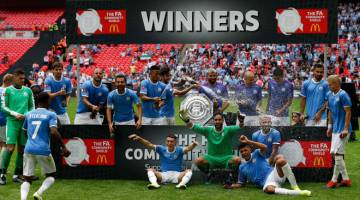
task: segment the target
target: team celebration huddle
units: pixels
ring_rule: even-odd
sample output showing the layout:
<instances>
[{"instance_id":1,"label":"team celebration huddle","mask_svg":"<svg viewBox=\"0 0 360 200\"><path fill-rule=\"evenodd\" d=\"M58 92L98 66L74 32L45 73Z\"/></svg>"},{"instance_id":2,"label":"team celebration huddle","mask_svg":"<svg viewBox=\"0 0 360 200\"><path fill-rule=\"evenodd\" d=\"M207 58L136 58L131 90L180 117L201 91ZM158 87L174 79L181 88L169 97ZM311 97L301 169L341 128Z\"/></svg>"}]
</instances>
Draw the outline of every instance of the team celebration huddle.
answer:
<instances>
[{"instance_id":1,"label":"team celebration huddle","mask_svg":"<svg viewBox=\"0 0 360 200\"><path fill-rule=\"evenodd\" d=\"M293 85L285 80L282 68L274 68L273 77L269 82L267 111L261 111L262 89L255 83L254 74L250 70L244 72L244 82L235 89L236 102L239 110L233 124L225 120L224 112L230 104L227 87L217 81L218 75L216 70L208 69L206 81L201 83L183 75L177 80L172 79L172 70L166 65L154 65L149 68L149 78L142 81L139 93L126 87L127 76L123 74L115 75L114 82L115 89L110 92L107 86L102 83L103 73L101 69L95 69L92 78L81 85L80 94L74 124L101 125L106 115L109 133L114 134L116 128L122 125L134 126L138 130L144 125L176 125L174 98L186 94L195 96L201 94L205 95L213 109L213 116L204 123L198 123L191 118L200 108L194 105L179 111L179 116L190 130L207 138L207 153L193 160L196 167L207 175L211 174L211 168L235 169L238 173L237 182L226 182L223 188L230 189L244 188L247 184L254 184L266 193L311 196L311 191L300 189L293 172L285 157L279 153L281 135L276 126L290 126L289 108L293 101ZM55 182L56 168L50 149L50 137L54 137L61 147L62 156L68 157L71 153L65 146L58 129L60 125L70 124L67 107L72 89L69 79L63 76L63 67L61 63L54 63L52 73L45 81L44 91L36 91L24 86L25 74L21 69L3 77L1 105L2 115L5 122L1 128L2 145L0 185L7 184L7 171L13 152L17 152L14 173L12 181L21 183L21 200L27 199L31 183L39 178L35 176L35 167L38 162L46 177L41 186L33 195L34 199L42 199L42 194ZM312 68L312 76L302 84L299 120L307 119L303 125L312 126L327 126L326 136L331 137L331 153L335 161L333 175L326 188L337 188L339 173L342 178L339 186L352 186L346 168L344 158L346 144L352 131L350 120L352 104L348 94L341 87L341 78L336 74L324 79L324 66L317 62ZM177 147L177 136L171 133L171 127L168 128L170 133L165 139L165 145L154 144L137 134L130 135L129 140L138 141L146 147L155 150L160 156L160 169L148 169L149 189L158 189L162 183L176 183L176 188L185 189L193 174L192 169L183 170L183 156L194 149L199 144L194 140L189 146ZM253 133L251 139L243 135L238 138L233 137L245 126L260 126L259 130ZM240 156L234 156L232 144L233 140L238 140ZM282 184L288 179L291 189L282 188ZM183 86L175 88L179 84Z\"/></svg>"}]
</instances>

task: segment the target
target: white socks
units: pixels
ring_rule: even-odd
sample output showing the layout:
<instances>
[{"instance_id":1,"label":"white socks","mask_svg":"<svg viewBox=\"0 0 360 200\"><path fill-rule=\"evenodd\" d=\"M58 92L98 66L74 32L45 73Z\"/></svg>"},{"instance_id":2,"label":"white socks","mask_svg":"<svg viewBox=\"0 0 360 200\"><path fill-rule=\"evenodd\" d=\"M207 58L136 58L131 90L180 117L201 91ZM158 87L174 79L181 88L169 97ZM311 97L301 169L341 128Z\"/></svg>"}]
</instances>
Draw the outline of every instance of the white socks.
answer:
<instances>
[{"instance_id":1,"label":"white socks","mask_svg":"<svg viewBox=\"0 0 360 200\"><path fill-rule=\"evenodd\" d=\"M285 176L288 180L292 188L297 187L297 183L294 175L289 164L288 163L282 167L282 170Z\"/></svg>"},{"instance_id":2,"label":"white socks","mask_svg":"<svg viewBox=\"0 0 360 200\"><path fill-rule=\"evenodd\" d=\"M41 196L47 189L51 187L55 181L54 177L47 177L43 182L41 186L38 190L37 193Z\"/></svg>"},{"instance_id":3,"label":"white socks","mask_svg":"<svg viewBox=\"0 0 360 200\"><path fill-rule=\"evenodd\" d=\"M291 190L283 188L275 188L275 194L291 195L300 195L301 193L301 191L299 190Z\"/></svg>"},{"instance_id":4,"label":"white socks","mask_svg":"<svg viewBox=\"0 0 360 200\"><path fill-rule=\"evenodd\" d=\"M26 182L23 182L20 189L21 195L21 200L26 200L29 192L30 187L30 183L25 181Z\"/></svg>"},{"instance_id":5,"label":"white socks","mask_svg":"<svg viewBox=\"0 0 360 200\"><path fill-rule=\"evenodd\" d=\"M180 185L186 185L190 180L192 176L192 171L187 171L179 184Z\"/></svg>"},{"instance_id":6,"label":"white socks","mask_svg":"<svg viewBox=\"0 0 360 200\"><path fill-rule=\"evenodd\" d=\"M150 170L149 169L147 173L148 177L148 178L151 184L158 185L157 180L157 179L154 172Z\"/></svg>"},{"instance_id":7,"label":"white socks","mask_svg":"<svg viewBox=\"0 0 360 200\"><path fill-rule=\"evenodd\" d=\"M334 168L333 175L331 180L334 182L337 182L338 176L340 172L343 180L349 180L349 179L345 164L343 157L343 155L335 155L335 163Z\"/></svg>"}]
</instances>

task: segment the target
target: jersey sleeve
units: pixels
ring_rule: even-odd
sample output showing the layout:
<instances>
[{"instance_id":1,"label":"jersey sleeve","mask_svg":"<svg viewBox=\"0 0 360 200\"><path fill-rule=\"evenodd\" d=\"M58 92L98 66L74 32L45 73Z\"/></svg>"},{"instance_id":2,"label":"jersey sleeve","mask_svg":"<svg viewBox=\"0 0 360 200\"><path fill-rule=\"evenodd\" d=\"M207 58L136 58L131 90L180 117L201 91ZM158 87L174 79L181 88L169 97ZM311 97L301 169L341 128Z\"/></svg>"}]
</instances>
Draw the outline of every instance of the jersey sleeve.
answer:
<instances>
[{"instance_id":1,"label":"jersey sleeve","mask_svg":"<svg viewBox=\"0 0 360 200\"><path fill-rule=\"evenodd\" d=\"M71 94L72 90L72 85L70 79L67 79L66 82L66 94Z\"/></svg>"},{"instance_id":2,"label":"jersey sleeve","mask_svg":"<svg viewBox=\"0 0 360 200\"><path fill-rule=\"evenodd\" d=\"M103 106L106 106L104 105L108 103L107 102L108 90L106 86L103 86L102 93L103 91L103 94L99 100L99 104Z\"/></svg>"},{"instance_id":3,"label":"jersey sleeve","mask_svg":"<svg viewBox=\"0 0 360 200\"><path fill-rule=\"evenodd\" d=\"M345 93L341 94L340 99L343 106L344 107L351 107L352 105L351 99L350 98L348 94L344 91L344 92Z\"/></svg>"},{"instance_id":4,"label":"jersey sleeve","mask_svg":"<svg viewBox=\"0 0 360 200\"><path fill-rule=\"evenodd\" d=\"M168 86L166 86L160 97L162 100L166 100L170 93L171 93L170 89L172 88Z\"/></svg>"},{"instance_id":5,"label":"jersey sleeve","mask_svg":"<svg viewBox=\"0 0 360 200\"><path fill-rule=\"evenodd\" d=\"M209 127L204 127L198 124L195 124L191 129L195 132L199 134L203 135L207 137L208 135L208 131Z\"/></svg>"},{"instance_id":6,"label":"jersey sleeve","mask_svg":"<svg viewBox=\"0 0 360 200\"><path fill-rule=\"evenodd\" d=\"M256 158L261 158L265 159L265 154L263 155L259 149L256 149L253 153L253 157Z\"/></svg>"},{"instance_id":7,"label":"jersey sleeve","mask_svg":"<svg viewBox=\"0 0 360 200\"><path fill-rule=\"evenodd\" d=\"M44 92L51 92L51 80L48 78L46 78L44 84Z\"/></svg>"},{"instance_id":8,"label":"jersey sleeve","mask_svg":"<svg viewBox=\"0 0 360 200\"><path fill-rule=\"evenodd\" d=\"M309 82L310 81L305 81L302 86L301 89L300 96L305 97L307 97L307 89Z\"/></svg>"},{"instance_id":9,"label":"jersey sleeve","mask_svg":"<svg viewBox=\"0 0 360 200\"><path fill-rule=\"evenodd\" d=\"M162 145L155 145L155 151L160 154L162 154L163 151L167 149Z\"/></svg>"},{"instance_id":10,"label":"jersey sleeve","mask_svg":"<svg viewBox=\"0 0 360 200\"><path fill-rule=\"evenodd\" d=\"M281 140L281 135L279 131L275 130L273 134L272 139L273 144L280 144Z\"/></svg>"},{"instance_id":11,"label":"jersey sleeve","mask_svg":"<svg viewBox=\"0 0 360 200\"><path fill-rule=\"evenodd\" d=\"M131 94L133 101L134 104L140 104L140 100L136 93L133 91L131 91Z\"/></svg>"},{"instance_id":12,"label":"jersey sleeve","mask_svg":"<svg viewBox=\"0 0 360 200\"><path fill-rule=\"evenodd\" d=\"M327 93L331 92L330 91L329 87L327 82L325 82L323 88L324 88L325 96L326 97L327 97ZM327 100L327 99L328 98L324 99Z\"/></svg>"},{"instance_id":13,"label":"jersey sleeve","mask_svg":"<svg viewBox=\"0 0 360 200\"><path fill-rule=\"evenodd\" d=\"M184 149L186 148L180 147L176 147L179 154L179 156L183 156L184 154Z\"/></svg>"},{"instance_id":14,"label":"jersey sleeve","mask_svg":"<svg viewBox=\"0 0 360 200\"><path fill-rule=\"evenodd\" d=\"M141 83L140 88L140 93L146 95L147 95L147 91L148 93L147 89L147 85L145 80L144 79Z\"/></svg>"},{"instance_id":15,"label":"jersey sleeve","mask_svg":"<svg viewBox=\"0 0 360 200\"><path fill-rule=\"evenodd\" d=\"M49 118L49 127L51 128L52 127L56 127L57 129L57 117L55 113L52 113Z\"/></svg>"},{"instance_id":16,"label":"jersey sleeve","mask_svg":"<svg viewBox=\"0 0 360 200\"><path fill-rule=\"evenodd\" d=\"M81 97L89 97L89 85L86 83L84 83L81 88Z\"/></svg>"},{"instance_id":17,"label":"jersey sleeve","mask_svg":"<svg viewBox=\"0 0 360 200\"><path fill-rule=\"evenodd\" d=\"M113 109L114 107L113 96L113 92L112 92L108 95L107 100L107 108Z\"/></svg>"},{"instance_id":18,"label":"jersey sleeve","mask_svg":"<svg viewBox=\"0 0 360 200\"><path fill-rule=\"evenodd\" d=\"M257 131L252 134L252 139L250 140L257 142L257 138L258 132Z\"/></svg>"},{"instance_id":19,"label":"jersey sleeve","mask_svg":"<svg viewBox=\"0 0 360 200\"><path fill-rule=\"evenodd\" d=\"M8 115L10 115L15 117L20 114L10 109L9 106L10 102L9 101L9 95L10 91L9 93L10 88L6 88L2 95L1 96L2 100L1 101L2 106L1 104L2 111L6 113Z\"/></svg>"}]
</instances>

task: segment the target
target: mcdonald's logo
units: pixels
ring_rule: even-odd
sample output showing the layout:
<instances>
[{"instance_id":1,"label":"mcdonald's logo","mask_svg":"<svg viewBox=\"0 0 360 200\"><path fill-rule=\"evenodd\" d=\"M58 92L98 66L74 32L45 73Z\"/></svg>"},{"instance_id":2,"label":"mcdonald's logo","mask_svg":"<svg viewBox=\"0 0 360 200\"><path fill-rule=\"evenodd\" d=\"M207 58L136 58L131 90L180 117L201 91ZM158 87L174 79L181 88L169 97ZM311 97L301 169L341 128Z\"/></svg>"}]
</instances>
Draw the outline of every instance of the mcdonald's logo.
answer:
<instances>
[{"instance_id":1,"label":"mcdonald's logo","mask_svg":"<svg viewBox=\"0 0 360 200\"><path fill-rule=\"evenodd\" d=\"M321 167L325 166L324 157L315 157L313 164L313 166L321 166Z\"/></svg>"},{"instance_id":2,"label":"mcdonald's logo","mask_svg":"<svg viewBox=\"0 0 360 200\"><path fill-rule=\"evenodd\" d=\"M310 28L310 32L320 32L321 30L320 29L320 25L318 24L312 24Z\"/></svg>"},{"instance_id":3,"label":"mcdonald's logo","mask_svg":"<svg viewBox=\"0 0 360 200\"><path fill-rule=\"evenodd\" d=\"M111 33L115 32L113 33L119 33L119 28L118 24L111 24L109 28L109 32Z\"/></svg>"},{"instance_id":4,"label":"mcdonald's logo","mask_svg":"<svg viewBox=\"0 0 360 200\"><path fill-rule=\"evenodd\" d=\"M96 160L96 164L107 164L108 160L107 162L107 158L106 155L98 155Z\"/></svg>"}]
</instances>

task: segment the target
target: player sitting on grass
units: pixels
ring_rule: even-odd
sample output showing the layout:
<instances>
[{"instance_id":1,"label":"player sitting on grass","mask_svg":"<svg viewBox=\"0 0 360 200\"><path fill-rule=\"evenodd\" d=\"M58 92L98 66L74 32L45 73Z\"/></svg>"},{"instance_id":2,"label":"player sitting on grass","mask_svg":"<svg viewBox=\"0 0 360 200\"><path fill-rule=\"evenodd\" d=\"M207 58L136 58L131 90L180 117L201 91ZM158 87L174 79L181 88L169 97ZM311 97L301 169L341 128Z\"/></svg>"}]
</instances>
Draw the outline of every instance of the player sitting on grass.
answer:
<instances>
[{"instance_id":1,"label":"player sitting on grass","mask_svg":"<svg viewBox=\"0 0 360 200\"><path fill-rule=\"evenodd\" d=\"M193 150L198 144L195 140L192 144L186 147L176 147L177 140L176 142L177 137L173 134L169 134L166 138L166 146L160 145L155 145L148 141L135 134L131 134L128 138L134 141L138 141L144 145L148 148L153 149L160 155L160 166L161 172L154 169L148 169L147 173L150 183L148 186L148 189L156 189L161 187L157 182L166 183L177 183L176 188L182 189L186 189L186 184L190 181L192 174L192 170L188 169L182 172L182 167L183 155Z\"/></svg>"},{"instance_id":2,"label":"player sitting on grass","mask_svg":"<svg viewBox=\"0 0 360 200\"><path fill-rule=\"evenodd\" d=\"M60 135L57 129L57 118L56 113L48 110L50 99L49 93L43 92L38 95L38 108L25 114L25 119L23 129L26 130L28 137L25 147L23 164L24 168L23 175L25 180L22 184L20 189L21 195L21 200L26 200L30 189L31 179L35 172L36 163L40 164L43 173L46 177L41 186L34 194L33 196L35 200L42 200L42 194L55 182L56 168L55 163L51 154L50 145L50 135L54 136L60 144L62 148L62 154L67 157L71 154L66 148Z\"/></svg>"},{"instance_id":3,"label":"player sitting on grass","mask_svg":"<svg viewBox=\"0 0 360 200\"><path fill-rule=\"evenodd\" d=\"M298 186L294 175L289 165L282 155L278 155L275 159L275 167L273 168L268 162L265 157L265 154L267 149L266 145L256 142L249 140L246 136L242 135L240 138L240 145L239 149L242 157L246 162L241 164L239 168L239 172L238 183L230 185L225 185L224 188L229 189L239 188L243 187L248 183L253 183L257 186L263 188L264 193L273 194L302 195L307 196L311 196L311 191L305 190L301 190ZM292 188L292 190L281 188L281 184L283 184L287 178ZM251 152L252 147L256 148L255 152Z\"/></svg>"}]
</instances>

